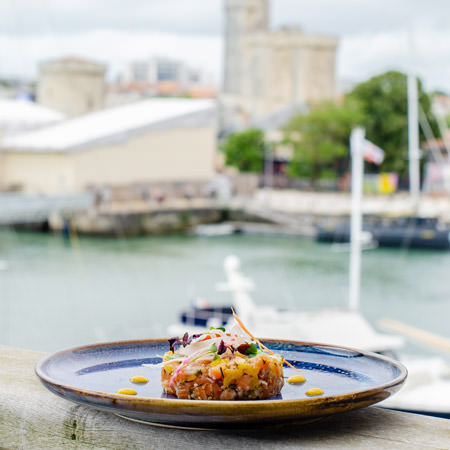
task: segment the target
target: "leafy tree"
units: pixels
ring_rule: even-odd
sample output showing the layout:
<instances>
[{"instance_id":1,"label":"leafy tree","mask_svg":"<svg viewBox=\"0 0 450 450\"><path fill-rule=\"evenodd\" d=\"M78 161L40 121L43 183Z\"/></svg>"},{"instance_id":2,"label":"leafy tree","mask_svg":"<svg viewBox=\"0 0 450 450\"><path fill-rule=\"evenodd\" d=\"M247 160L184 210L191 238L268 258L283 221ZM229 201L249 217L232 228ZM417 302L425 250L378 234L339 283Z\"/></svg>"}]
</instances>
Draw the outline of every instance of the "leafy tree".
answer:
<instances>
[{"instance_id":1,"label":"leafy tree","mask_svg":"<svg viewBox=\"0 0 450 450\"><path fill-rule=\"evenodd\" d=\"M407 76L399 72L391 71L374 77L356 86L348 96L348 100L356 102L363 113L365 117L363 124L366 130L366 138L385 150L385 159L380 168L385 171L396 171L402 176L406 174L408 169L408 142L407 91ZM422 83L418 80L418 95L420 107L428 121L436 137L439 133L437 124L431 113L431 101L429 97L423 90ZM420 136L422 142L425 138L422 131Z\"/></svg>"},{"instance_id":2,"label":"leafy tree","mask_svg":"<svg viewBox=\"0 0 450 450\"><path fill-rule=\"evenodd\" d=\"M317 106L306 115L294 116L284 128L286 140L294 147L294 154L287 170L288 175L304 177L310 177L311 186L315 186L318 179L323 178L335 177L348 168L349 138L352 127L362 124L363 116L355 104L348 102L338 105L328 102Z\"/></svg>"},{"instance_id":3,"label":"leafy tree","mask_svg":"<svg viewBox=\"0 0 450 450\"><path fill-rule=\"evenodd\" d=\"M230 134L222 145L221 147L225 154L226 162L227 165L233 166L243 172L262 172L264 165L265 146L264 141L264 132L258 129L249 129L242 132Z\"/></svg>"}]
</instances>

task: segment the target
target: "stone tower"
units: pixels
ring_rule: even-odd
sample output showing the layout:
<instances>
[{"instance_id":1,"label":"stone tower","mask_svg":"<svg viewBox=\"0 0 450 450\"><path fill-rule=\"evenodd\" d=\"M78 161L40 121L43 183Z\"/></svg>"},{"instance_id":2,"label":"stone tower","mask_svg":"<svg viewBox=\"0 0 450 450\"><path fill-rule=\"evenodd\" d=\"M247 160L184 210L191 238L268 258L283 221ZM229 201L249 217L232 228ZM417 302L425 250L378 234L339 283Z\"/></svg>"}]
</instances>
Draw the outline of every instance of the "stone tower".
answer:
<instances>
[{"instance_id":1,"label":"stone tower","mask_svg":"<svg viewBox=\"0 0 450 450\"><path fill-rule=\"evenodd\" d=\"M338 41L335 37L305 34L298 26L283 27L277 30L271 30L269 26L269 0L224 0L225 10L225 21L224 84L220 100L220 125L223 131L227 132L247 127L284 111L302 108L306 105L333 99L336 93L335 60Z\"/></svg>"},{"instance_id":2,"label":"stone tower","mask_svg":"<svg viewBox=\"0 0 450 450\"><path fill-rule=\"evenodd\" d=\"M242 94L242 86L244 62L244 56L243 52L244 40L249 36L259 32L264 32L269 30L269 0L225 0L225 63L224 86L223 91L227 94L238 95Z\"/></svg>"},{"instance_id":3,"label":"stone tower","mask_svg":"<svg viewBox=\"0 0 450 450\"><path fill-rule=\"evenodd\" d=\"M68 118L79 116L100 109L104 108L105 83L104 79L106 66L79 58L70 57L47 62L41 64L37 90L37 103L61 112L65 113Z\"/></svg>"}]
</instances>

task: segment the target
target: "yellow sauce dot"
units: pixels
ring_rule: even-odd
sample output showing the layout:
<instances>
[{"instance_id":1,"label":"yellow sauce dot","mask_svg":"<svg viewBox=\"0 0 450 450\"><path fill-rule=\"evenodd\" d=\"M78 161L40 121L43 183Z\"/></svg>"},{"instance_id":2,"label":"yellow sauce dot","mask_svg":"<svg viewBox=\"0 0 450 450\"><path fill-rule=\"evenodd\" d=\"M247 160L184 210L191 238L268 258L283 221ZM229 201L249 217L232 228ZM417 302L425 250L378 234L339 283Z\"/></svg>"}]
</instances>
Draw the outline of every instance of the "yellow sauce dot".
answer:
<instances>
[{"instance_id":1,"label":"yellow sauce dot","mask_svg":"<svg viewBox=\"0 0 450 450\"><path fill-rule=\"evenodd\" d=\"M130 379L131 382L136 383L147 383L148 381L148 379L146 377L138 375L139 376L134 376L131 378Z\"/></svg>"},{"instance_id":2,"label":"yellow sauce dot","mask_svg":"<svg viewBox=\"0 0 450 450\"><path fill-rule=\"evenodd\" d=\"M289 377L287 380L288 383L302 383L306 381L306 378L301 375L296 375Z\"/></svg>"},{"instance_id":3,"label":"yellow sauce dot","mask_svg":"<svg viewBox=\"0 0 450 450\"><path fill-rule=\"evenodd\" d=\"M127 395L137 395L137 393L134 389L128 388L122 388L117 391L117 393Z\"/></svg>"},{"instance_id":4,"label":"yellow sauce dot","mask_svg":"<svg viewBox=\"0 0 450 450\"><path fill-rule=\"evenodd\" d=\"M322 395L324 392L319 388L311 388L305 392L305 394L311 396Z\"/></svg>"}]
</instances>

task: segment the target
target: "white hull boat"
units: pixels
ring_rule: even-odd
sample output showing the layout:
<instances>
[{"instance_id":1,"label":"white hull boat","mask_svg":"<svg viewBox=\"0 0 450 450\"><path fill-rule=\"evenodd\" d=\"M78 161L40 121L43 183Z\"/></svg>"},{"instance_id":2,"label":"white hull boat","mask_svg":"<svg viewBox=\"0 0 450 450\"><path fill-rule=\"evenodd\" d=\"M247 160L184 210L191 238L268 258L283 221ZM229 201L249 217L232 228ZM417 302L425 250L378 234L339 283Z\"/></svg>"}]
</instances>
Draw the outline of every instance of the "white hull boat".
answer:
<instances>
[{"instance_id":1,"label":"white hull boat","mask_svg":"<svg viewBox=\"0 0 450 450\"><path fill-rule=\"evenodd\" d=\"M230 326L235 322L230 312L232 307L254 335L259 337L303 341L336 345L380 353L399 359L408 368L408 378L404 388L394 396L379 404L383 407L450 418L450 365L442 358L416 358L412 359L397 357L404 342L403 336L379 333L371 325L356 309L332 309L312 312L283 311L271 306L257 306L248 293L255 288L253 282L241 273L239 259L234 256L227 256L224 263L227 282L215 285L217 290L230 292L232 296L230 305L214 307L204 302L193 306L190 311L184 312L182 322L169 326L168 333L172 336L182 336L187 330L190 334L203 331L211 326Z\"/></svg>"}]
</instances>

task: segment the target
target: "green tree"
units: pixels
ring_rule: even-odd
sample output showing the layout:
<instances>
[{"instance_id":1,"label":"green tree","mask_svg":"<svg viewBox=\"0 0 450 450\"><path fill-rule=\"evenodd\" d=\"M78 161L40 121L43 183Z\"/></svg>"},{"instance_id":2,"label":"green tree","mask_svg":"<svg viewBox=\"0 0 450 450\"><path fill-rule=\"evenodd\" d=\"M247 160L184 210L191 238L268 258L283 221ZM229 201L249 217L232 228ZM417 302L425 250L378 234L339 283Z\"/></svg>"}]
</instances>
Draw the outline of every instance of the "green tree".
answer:
<instances>
[{"instance_id":1,"label":"green tree","mask_svg":"<svg viewBox=\"0 0 450 450\"><path fill-rule=\"evenodd\" d=\"M287 170L288 175L309 178L312 186L316 186L317 179L335 177L348 168L349 138L352 128L362 123L363 117L356 104L349 102L344 102L341 106L328 102L317 106L307 114L293 117L284 128L286 141L294 147L294 153Z\"/></svg>"},{"instance_id":2,"label":"green tree","mask_svg":"<svg viewBox=\"0 0 450 450\"><path fill-rule=\"evenodd\" d=\"M243 172L262 172L264 165L264 156L265 152L264 133L258 129L249 129L242 132L230 134L221 146L221 149L224 151L227 165L232 166Z\"/></svg>"},{"instance_id":3,"label":"green tree","mask_svg":"<svg viewBox=\"0 0 450 450\"><path fill-rule=\"evenodd\" d=\"M356 86L347 97L349 101L357 102L365 117L363 125L366 130L366 138L385 150L385 159L380 168L385 171L396 171L401 177L407 173L408 163L408 153L407 76L399 72L390 71L374 77ZM418 94L420 109L429 122L435 136L438 136L438 127L431 113L431 99L423 90L422 83L418 80ZM422 131L420 136L422 142L425 138Z\"/></svg>"}]
</instances>

